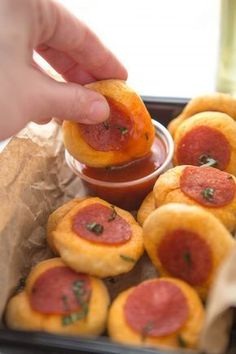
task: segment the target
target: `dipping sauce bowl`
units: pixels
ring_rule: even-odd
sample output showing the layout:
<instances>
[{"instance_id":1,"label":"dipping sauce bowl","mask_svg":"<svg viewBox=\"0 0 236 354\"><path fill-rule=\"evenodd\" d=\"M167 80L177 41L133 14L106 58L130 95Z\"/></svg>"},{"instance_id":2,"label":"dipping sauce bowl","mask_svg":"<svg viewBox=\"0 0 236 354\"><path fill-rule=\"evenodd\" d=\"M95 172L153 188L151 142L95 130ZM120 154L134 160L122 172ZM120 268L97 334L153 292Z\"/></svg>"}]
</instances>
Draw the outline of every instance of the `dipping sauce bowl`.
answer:
<instances>
[{"instance_id":1,"label":"dipping sauce bowl","mask_svg":"<svg viewBox=\"0 0 236 354\"><path fill-rule=\"evenodd\" d=\"M159 175L166 171L170 166L173 157L174 145L171 135L163 125L156 121L152 120L156 132L154 142L150 154L140 159L131 162L125 165L105 168L99 168L89 167L81 163L66 151L65 156L68 165L76 175L78 175L82 181L88 195L97 196L115 205L127 210L137 210L145 197L152 189Z\"/></svg>"}]
</instances>

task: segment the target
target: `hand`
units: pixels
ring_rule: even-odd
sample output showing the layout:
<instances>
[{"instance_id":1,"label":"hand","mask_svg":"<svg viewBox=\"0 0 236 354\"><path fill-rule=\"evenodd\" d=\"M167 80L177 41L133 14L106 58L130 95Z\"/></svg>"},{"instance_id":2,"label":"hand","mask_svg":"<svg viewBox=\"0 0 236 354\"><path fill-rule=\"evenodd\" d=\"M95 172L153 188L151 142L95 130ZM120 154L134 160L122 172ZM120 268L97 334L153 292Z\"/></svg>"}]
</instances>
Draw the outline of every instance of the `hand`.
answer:
<instances>
[{"instance_id":1,"label":"hand","mask_svg":"<svg viewBox=\"0 0 236 354\"><path fill-rule=\"evenodd\" d=\"M84 123L97 123L106 119L109 114L109 107L103 96L81 86L92 81L112 78L125 80L127 76L126 70L110 51L106 48L89 28L56 2L49 0L0 0L0 22L1 26L0 37L0 115L0 140L17 132L30 121L42 123L54 117L61 119L73 120ZM34 49L50 63L53 68L64 77L67 82L57 82L37 68L32 58Z\"/></svg>"}]
</instances>

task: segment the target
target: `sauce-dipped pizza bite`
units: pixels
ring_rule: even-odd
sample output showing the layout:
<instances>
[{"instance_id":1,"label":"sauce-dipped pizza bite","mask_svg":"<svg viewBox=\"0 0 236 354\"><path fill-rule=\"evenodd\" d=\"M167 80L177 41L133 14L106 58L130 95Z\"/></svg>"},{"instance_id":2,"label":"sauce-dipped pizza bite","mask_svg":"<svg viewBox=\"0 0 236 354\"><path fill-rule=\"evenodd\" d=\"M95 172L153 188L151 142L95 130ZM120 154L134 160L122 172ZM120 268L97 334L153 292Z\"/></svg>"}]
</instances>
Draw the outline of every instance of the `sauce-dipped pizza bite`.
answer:
<instances>
[{"instance_id":1,"label":"sauce-dipped pizza bite","mask_svg":"<svg viewBox=\"0 0 236 354\"><path fill-rule=\"evenodd\" d=\"M146 346L173 348L183 347L192 348L196 348L203 323L204 315L204 310L199 297L195 291L189 285L182 281L172 278L161 278L148 280L119 294L111 306L108 319L108 332L112 339L118 342Z\"/></svg>"},{"instance_id":2,"label":"sauce-dipped pizza bite","mask_svg":"<svg viewBox=\"0 0 236 354\"><path fill-rule=\"evenodd\" d=\"M98 198L88 198L76 204L58 223L55 229L48 234L49 242L58 253L66 264L74 270L102 277L113 276L130 271L134 266L143 253L144 248L141 228L130 213L106 202Z\"/></svg>"},{"instance_id":3,"label":"sauce-dipped pizza bite","mask_svg":"<svg viewBox=\"0 0 236 354\"><path fill-rule=\"evenodd\" d=\"M155 202L156 207L170 203L181 203L191 205L197 205L202 207L216 216L226 227L229 231L233 232L236 228L236 216L235 212L236 208L236 178L230 174L212 167L182 166L178 166L169 170L160 176L156 182L153 190L154 194Z\"/></svg>"},{"instance_id":4,"label":"sauce-dipped pizza bite","mask_svg":"<svg viewBox=\"0 0 236 354\"><path fill-rule=\"evenodd\" d=\"M220 265L229 254L235 245L235 241L229 232L217 218L202 208L188 205L171 203L160 207L153 212L147 219L144 224L143 232L145 248L154 265L163 276L172 276L183 280L192 285L202 298L205 299L212 284L216 276L217 271Z\"/></svg>"},{"instance_id":5,"label":"sauce-dipped pizza bite","mask_svg":"<svg viewBox=\"0 0 236 354\"><path fill-rule=\"evenodd\" d=\"M6 323L8 327L13 329L45 331L45 332L58 333L77 335L99 335L104 331L106 324L109 302L109 295L105 286L101 280L87 275L75 272L65 265L59 257L41 262L32 270L26 282L26 285L24 290L10 299L6 309Z\"/></svg>"},{"instance_id":6,"label":"sauce-dipped pizza bite","mask_svg":"<svg viewBox=\"0 0 236 354\"><path fill-rule=\"evenodd\" d=\"M93 125L81 124L64 120L63 127L63 138L65 146L68 151L74 158L88 166L95 167L102 167L119 165L128 163L130 161L143 157L149 153L154 140L155 132L150 116L144 104L139 96L121 80L104 80L89 84L85 87L96 91L104 95L108 102L110 107L110 117L104 122Z\"/></svg>"},{"instance_id":7,"label":"sauce-dipped pizza bite","mask_svg":"<svg viewBox=\"0 0 236 354\"><path fill-rule=\"evenodd\" d=\"M226 113L236 121L236 101L231 95L222 93L216 93L212 94L196 97L189 101L189 102L179 116L174 119L168 124L168 129L174 138L177 129L185 120L194 115L198 113L206 111L219 112Z\"/></svg>"},{"instance_id":8,"label":"sauce-dipped pizza bite","mask_svg":"<svg viewBox=\"0 0 236 354\"><path fill-rule=\"evenodd\" d=\"M174 165L191 165L200 166L202 165L215 167L235 175L236 173L236 123L231 117L226 114L218 112L202 112L191 117L180 125L176 131L174 138L175 142Z\"/></svg>"}]
</instances>

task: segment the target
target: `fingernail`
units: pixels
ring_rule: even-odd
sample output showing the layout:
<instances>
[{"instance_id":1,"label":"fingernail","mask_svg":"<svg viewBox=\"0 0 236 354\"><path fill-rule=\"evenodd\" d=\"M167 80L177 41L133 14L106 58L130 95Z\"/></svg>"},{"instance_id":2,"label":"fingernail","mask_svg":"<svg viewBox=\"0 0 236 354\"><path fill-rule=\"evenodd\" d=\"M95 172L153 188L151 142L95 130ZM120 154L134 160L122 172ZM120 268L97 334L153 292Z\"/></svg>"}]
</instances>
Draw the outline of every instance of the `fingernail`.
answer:
<instances>
[{"instance_id":1,"label":"fingernail","mask_svg":"<svg viewBox=\"0 0 236 354\"><path fill-rule=\"evenodd\" d=\"M87 117L87 120L90 120L91 123L96 123L101 122L107 119L109 115L110 111L108 103L104 100L105 101L98 100L100 101L94 101L91 105L89 109L89 113Z\"/></svg>"}]
</instances>

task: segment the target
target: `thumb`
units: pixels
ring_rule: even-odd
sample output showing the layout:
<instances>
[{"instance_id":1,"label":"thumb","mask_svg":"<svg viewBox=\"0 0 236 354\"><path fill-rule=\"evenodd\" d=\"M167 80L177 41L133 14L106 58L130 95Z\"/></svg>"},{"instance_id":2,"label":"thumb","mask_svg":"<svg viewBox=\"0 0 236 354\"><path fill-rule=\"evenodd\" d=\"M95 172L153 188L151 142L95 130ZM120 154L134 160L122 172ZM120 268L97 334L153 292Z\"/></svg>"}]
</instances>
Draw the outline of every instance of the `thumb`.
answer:
<instances>
[{"instance_id":1,"label":"thumb","mask_svg":"<svg viewBox=\"0 0 236 354\"><path fill-rule=\"evenodd\" d=\"M33 87L31 86L29 97L33 95L32 102L29 102L31 112L29 112L29 117L37 123L41 123L44 121L53 117L63 120L70 120L87 124L95 124L103 121L107 119L110 111L109 106L105 98L100 94L75 83L59 82L40 72L34 70Z\"/></svg>"}]
</instances>

